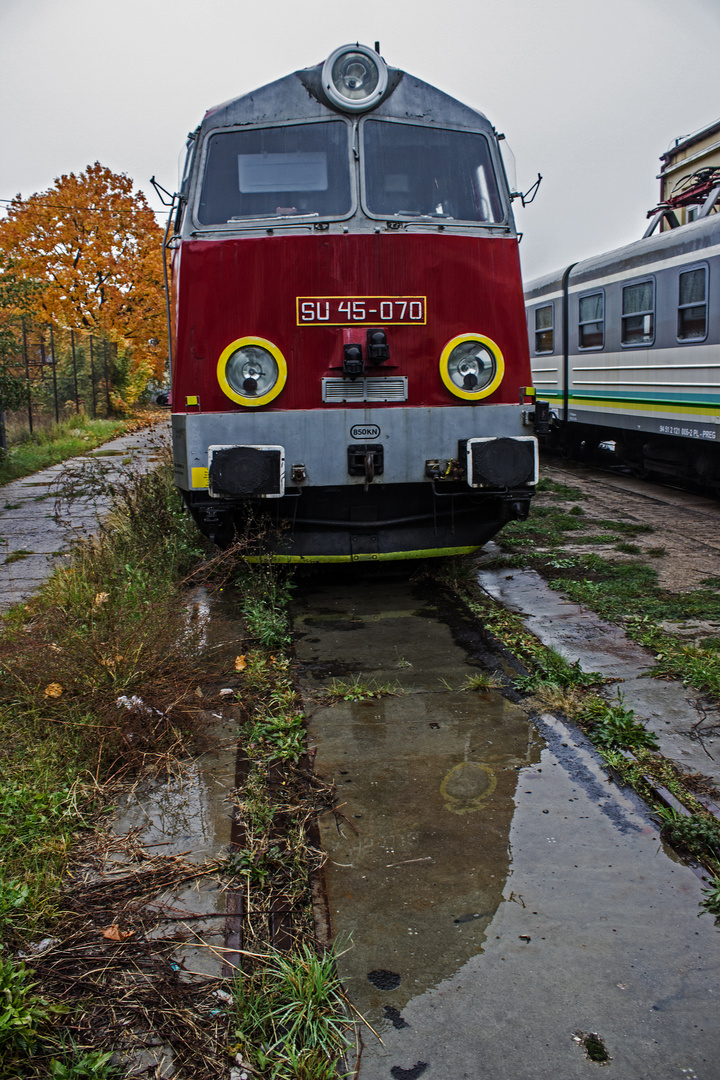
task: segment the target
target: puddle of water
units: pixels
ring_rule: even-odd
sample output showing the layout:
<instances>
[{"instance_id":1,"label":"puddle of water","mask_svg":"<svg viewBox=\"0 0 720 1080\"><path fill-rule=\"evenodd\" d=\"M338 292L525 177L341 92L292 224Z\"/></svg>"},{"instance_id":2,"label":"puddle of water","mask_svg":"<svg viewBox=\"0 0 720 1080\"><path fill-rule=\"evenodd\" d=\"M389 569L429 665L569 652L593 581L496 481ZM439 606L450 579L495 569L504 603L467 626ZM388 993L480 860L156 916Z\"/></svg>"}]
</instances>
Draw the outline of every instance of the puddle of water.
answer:
<instances>
[{"instance_id":1,"label":"puddle of water","mask_svg":"<svg viewBox=\"0 0 720 1080\"><path fill-rule=\"evenodd\" d=\"M399 688L394 696L343 703L313 713L309 740L319 746L317 770L336 779L341 818L328 813L321 821L331 916L340 935L352 934L353 944L340 963L356 1007L376 1014L387 1004L398 1010L419 991L447 977L481 949L485 931L500 902L509 867L508 838L519 768L540 756L526 714L495 693L463 693L447 689L451 679L460 683L467 673L467 656L426 601L419 604L407 580L383 581L380 587L360 589L348 583L323 588L310 611L301 612L295 626L312 626L313 637L302 637L296 647L298 658L315 685L339 671ZM371 973L394 972L392 1001ZM348 623L357 628L350 636L344 631Z\"/></svg>"},{"instance_id":2,"label":"puddle of water","mask_svg":"<svg viewBox=\"0 0 720 1080\"><path fill-rule=\"evenodd\" d=\"M311 736L320 744L318 772L335 777L343 818L326 815L321 822L321 837L329 859L326 870L332 917L340 934L353 934L353 948L343 957L342 970L354 1002L361 1011L376 1013L385 1002L400 1009L413 995L453 973L482 947L486 928L500 902L509 867L508 839L519 765L527 763L529 726L525 714L496 695L481 703L477 695L448 693L397 697L341 704L314 715ZM376 969L398 972L398 989L388 1001L367 976Z\"/></svg>"},{"instance_id":3,"label":"puddle of water","mask_svg":"<svg viewBox=\"0 0 720 1080\"><path fill-rule=\"evenodd\" d=\"M294 624L300 635L296 645L296 655L302 666L326 673L328 678L349 678L356 676L364 680L397 685L406 692L423 690L440 691L449 689L443 679L449 671L463 670L463 677L470 673L465 652L456 645L448 628L438 622L437 610L416 596L406 580L383 577L381 585L372 585L372 580L341 580L338 584L315 587L312 594L315 600L308 611L301 590L298 596ZM412 657L407 654L411 643Z\"/></svg>"},{"instance_id":4,"label":"puddle of water","mask_svg":"<svg viewBox=\"0 0 720 1080\"><path fill-rule=\"evenodd\" d=\"M234 771L234 750L209 754L180 764L181 772L168 782L154 782L138 789L126 799L113 829L119 836L138 829L143 843L165 855L184 855L188 861L199 863L214 856L222 845L229 843L229 811L223 800L232 787L231 781Z\"/></svg>"},{"instance_id":5,"label":"puddle of water","mask_svg":"<svg viewBox=\"0 0 720 1080\"><path fill-rule=\"evenodd\" d=\"M351 997L384 1041L365 1031L357 1080L428 1075L436 1080L492 1076L494 1080L582 1080L591 1067L576 1032L597 1032L611 1055L607 1075L623 1080L709 1079L716 1070L720 940L709 916L697 920L702 884L690 869L666 857L656 829L639 800L612 785L583 737L549 716L533 728L522 711L495 694L437 693L439 680L454 681L466 659L440 623L405 615L414 608L410 586L383 582L380 588L326 586L318 603L362 627L347 635L331 619L319 620L297 646L300 661L322 667L353 659L359 671L388 682L398 650L410 666L405 695L320 708L311 718L310 734L317 747L317 771L337 783L339 814L322 818L330 915L336 936L352 940L338 965Z\"/></svg>"},{"instance_id":6,"label":"puddle of water","mask_svg":"<svg viewBox=\"0 0 720 1080\"><path fill-rule=\"evenodd\" d=\"M205 587L198 587L186 603L184 612L185 622L185 639L187 644L193 652L202 653L207 649L209 642L209 635L212 631L213 623L213 602Z\"/></svg>"},{"instance_id":7,"label":"puddle of water","mask_svg":"<svg viewBox=\"0 0 720 1080\"><path fill-rule=\"evenodd\" d=\"M182 771L167 783L149 783L127 797L113 826L118 836L136 832L140 843L150 856L180 856L189 864L202 864L222 857L227 851L231 828L231 809L228 798L234 786L235 751L231 739L233 728L228 724L223 731L218 722L217 737L225 735L229 749L205 754L199 758L181 764ZM170 925L160 922L155 935L159 938L179 936L184 939L174 951L174 961L190 974L220 976L225 940L226 892L218 877L209 874L158 897L146 909L173 916Z\"/></svg>"}]
</instances>

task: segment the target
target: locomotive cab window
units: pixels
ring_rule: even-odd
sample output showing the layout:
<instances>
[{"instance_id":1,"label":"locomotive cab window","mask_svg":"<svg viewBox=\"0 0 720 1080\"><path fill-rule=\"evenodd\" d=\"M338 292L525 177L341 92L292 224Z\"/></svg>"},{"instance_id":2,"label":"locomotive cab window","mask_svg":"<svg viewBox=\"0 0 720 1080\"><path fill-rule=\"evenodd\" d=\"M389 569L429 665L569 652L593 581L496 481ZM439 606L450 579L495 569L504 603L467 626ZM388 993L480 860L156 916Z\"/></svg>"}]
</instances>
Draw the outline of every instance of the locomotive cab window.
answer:
<instances>
[{"instance_id":1,"label":"locomotive cab window","mask_svg":"<svg viewBox=\"0 0 720 1080\"><path fill-rule=\"evenodd\" d=\"M380 217L395 217L443 219L492 224L502 222L505 214L492 163L487 138L479 133L367 119L363 124L364 179L364 200L369 214Z\"/></svg>"},{"instance_id":2,"label":"locomotive cab window","mask_svg":"<svg viewBox=\"0 0 720 1080\"><path fill-rule=\"evenodd\" d=\"M349 157L348 127L342 120L250 130L221 132L209 138L201 195L198 207L198 219L201 225L215 225L255 218L298 217L334 217L347 215L352 209Z\"/></svg>"},{"instance_id":3,"label":"locomotive cab window","mask_svg":"<svg viewBox=\"0 0 720 1080\"><path fill-rule=\"evenodd\" d=\"M678 327L677 336L679 340L696 341L703 340L707 334L707 268L703 266L681 273L679 277Z\"/></svg>"},{"instance_id":4,"label":"locomotive cab window","mask_svg":"<svg viewBox=\"0 0 720 1080\"><path fill-rule=\"evenodd\" d=\"M554 352L554 318L553 303L536 308L535 313L535 354L548 353Z\"/></svg>"},{"instance_id":5,"label":"locomotive cab window","mask_svg":"<svg viewBox=\"0 0 720 1080\"><path fill-rule=\"evenodd\" d=\"M652 344L654 339L654 281L650 279L640 282L625 286L622 291L621 345L643 345Z\"/></svg>"},{"instance_id":6,"label":"locomotive cab window","mask_svg":"<svg viewBox=\"0 0 720 1080\"><path fill-rule=\"evenodd\" d=\"M598 292L579 298L578 332L579 338L579 348L584 349L599 349L604 347L604 292Z\"/></svg>"}]
</instances>

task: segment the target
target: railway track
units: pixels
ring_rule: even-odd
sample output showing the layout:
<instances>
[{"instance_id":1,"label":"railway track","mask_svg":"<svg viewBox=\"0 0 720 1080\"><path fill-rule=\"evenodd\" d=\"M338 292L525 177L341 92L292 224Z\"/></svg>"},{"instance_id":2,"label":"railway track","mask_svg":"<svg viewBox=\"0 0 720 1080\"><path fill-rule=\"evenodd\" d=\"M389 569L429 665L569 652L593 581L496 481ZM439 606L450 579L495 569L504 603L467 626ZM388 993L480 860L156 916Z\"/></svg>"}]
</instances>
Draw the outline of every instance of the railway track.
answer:
<instances>
[{"instance_id":1,"label":"railway track","mask_svg":"<svg viewBox=\"0 0 720 1080\"><path fill-rule=\"evenodd\" d=\"M543 464L543 476L578 489L589 499L593 515L610 519L620 518L652 526L654 533L653 542L666 549L666 555L656 564L661 584L666 583L675 590L694 588L704 579L720 575L720 502L714 497L610 472L594 467L551 459Z\"/></svg>"}]
</instances>

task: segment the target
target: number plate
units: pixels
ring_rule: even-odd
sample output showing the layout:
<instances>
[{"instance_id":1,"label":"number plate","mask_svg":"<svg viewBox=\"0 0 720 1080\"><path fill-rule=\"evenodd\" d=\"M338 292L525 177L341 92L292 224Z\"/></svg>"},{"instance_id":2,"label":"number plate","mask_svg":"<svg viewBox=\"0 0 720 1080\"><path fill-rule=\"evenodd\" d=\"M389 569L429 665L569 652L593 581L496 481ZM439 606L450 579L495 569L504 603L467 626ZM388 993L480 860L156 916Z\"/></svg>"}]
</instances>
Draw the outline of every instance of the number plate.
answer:
<instances>
[{"instance_id":1,"label":"number plate","mask_svg":"<svg viewBox=\"0 0 720 1080\"><path fill-rule=\"evenodd\" d=\"M327 297L296 297L297 325L384 325L413 324L422 325L426 323L426 296L401 296L341 297L329 296Z\"/></svg>"}]
</instances>

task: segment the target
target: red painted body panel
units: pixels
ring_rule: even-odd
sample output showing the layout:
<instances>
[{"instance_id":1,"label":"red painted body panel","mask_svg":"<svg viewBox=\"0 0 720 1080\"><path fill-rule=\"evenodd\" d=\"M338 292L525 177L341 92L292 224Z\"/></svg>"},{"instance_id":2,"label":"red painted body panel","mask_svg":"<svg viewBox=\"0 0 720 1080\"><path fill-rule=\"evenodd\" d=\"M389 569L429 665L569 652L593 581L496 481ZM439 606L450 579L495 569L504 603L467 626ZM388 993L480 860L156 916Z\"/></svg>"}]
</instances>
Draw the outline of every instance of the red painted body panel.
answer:
<instances>
[{"instance_id":1,"label":"red painted body panel","mask_svg":"<svg viewBox=\"0 0 720 1080\"><path fill-rule=\"evenodd\" d=\"M518 387L532 383L517 243L513 238L401 233L374 234L313 234L185 241L175 254L174 289L173 411L183 412L186 395L198 395L202 413L246 410L227 398L216 380L218 356L233 340L250 335L266 338L279 347L288 363L287 386L264 410L323 409L321 378L341 375L343 326L297 326L297 297L427 296L427 324L387 326L391 360L368 373L408 376L408 406L456 406L462 402L445 388L439 376L439 358L444 345L457 334L475 332L494 339L504 355L507 373L499 387L484 403L518 403Z\"/></svg>"}]
</instances>

